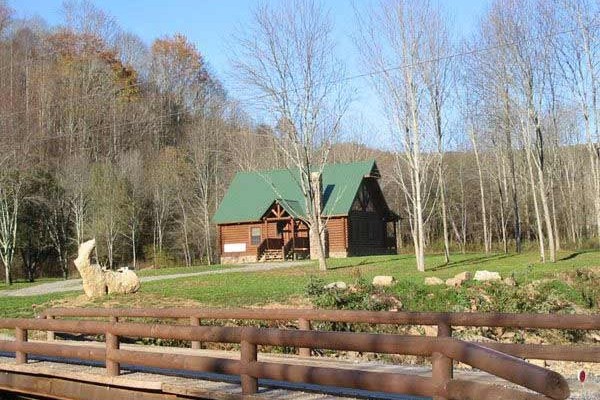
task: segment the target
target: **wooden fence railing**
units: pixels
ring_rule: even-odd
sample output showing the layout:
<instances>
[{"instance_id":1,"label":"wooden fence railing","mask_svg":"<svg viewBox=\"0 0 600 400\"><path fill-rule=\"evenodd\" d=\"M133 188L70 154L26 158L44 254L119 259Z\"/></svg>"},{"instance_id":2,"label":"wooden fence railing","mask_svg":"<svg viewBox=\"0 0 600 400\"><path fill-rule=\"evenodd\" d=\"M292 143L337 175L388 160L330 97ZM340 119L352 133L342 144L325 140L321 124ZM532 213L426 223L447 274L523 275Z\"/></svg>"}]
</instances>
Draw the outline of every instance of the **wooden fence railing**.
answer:
<instances>
[{"instance_id":1,"label":"wooden fence railing","mask_svg":"<svg viewBox=\"0 0 600 400\"><path fill-rule=\"evenodd\" d=\"M311 322L328 322L359 323L379 325L429 325L438 327L438 335L452 337L452 327L495 327L537 329L581 330L600 330L600 315L513 314L503 313L429 313L407 312L382 312L335 310L285 309L264 310L258 309L171 308L134 308L130 309L112 308L52 308L40 314L41 318L75 317L82 318L143 318L166 319L189 319L192 326L200 326L203 320L261 320L296 321L300 330L311 330ZM600 362L600 345L563 345L485 342L477 344L522 358L546 360L588 362ZM310 348L301 348L298 352L303 356L311 356ZM192 342L193 348L200 348L202 343ZM49 339L53 339L53 334L49 332Z\"/></svg>"},{"instance_id":2,"label":"wooden fence railing","mask_svg":"<svg viewBox=\"0 0 600 400\"><path fill-rule=\"evenodd\" d=\"M287 330L246 327L222 327L110 322L77 320L24 319L0 319L0 329L15 329L15 340L0 341L0 351L16 352L16 363L26 363L30 354L45 356L98 361L105 363L107 374L111 376L120 375L122 363L138 366L240 375L243 394L257 393L259 378L283 381L335 386L374 391L432 397L436 399L509 399L517 400L566 399L569 395L568 383L559 374L489 348L447 337L427 337L384 334ZM258 361L258 345L286 346L409 355L432 357L432 377L424 377L397 373L362 371L305 365ZM154 338L203 342L238 343L241 351L239 360L185 354L163 353L120 349L120 338L120 337ZM53 342L28 342L28 332L33 330L105 336L105 348L86 348ZM452 364L455 360L507 380L532 391L453 379Z\"/></svg>"}]
</instances>

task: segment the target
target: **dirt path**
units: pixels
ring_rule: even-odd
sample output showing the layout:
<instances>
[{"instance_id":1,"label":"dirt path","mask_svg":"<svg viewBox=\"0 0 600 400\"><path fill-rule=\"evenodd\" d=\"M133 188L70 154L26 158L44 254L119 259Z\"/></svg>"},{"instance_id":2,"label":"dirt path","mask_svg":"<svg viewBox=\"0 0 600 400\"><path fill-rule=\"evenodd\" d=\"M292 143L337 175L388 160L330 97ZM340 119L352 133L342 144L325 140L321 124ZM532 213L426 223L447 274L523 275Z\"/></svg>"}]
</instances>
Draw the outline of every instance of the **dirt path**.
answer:
<instances>
[{"instance_id":1,"label":"dirt path","mask_svg":"<svg viewBox=\"0 0 600 400\"><path fill-rule=\"evenodd\" d=\"M238 267L190 273L181 273L177 274L140 277L141 283L174 279L186 277L234 273L239 272L259 272L293 267L306 264L308 261L295 261L293 262L285 262L261 263L242 265ZM59 281L42 284L20 289L0 291L0 297L21 297L41 295L64 292L79 291L83 290L81 279L73 279L65 281Z\"/></svg>"}]
</instances>

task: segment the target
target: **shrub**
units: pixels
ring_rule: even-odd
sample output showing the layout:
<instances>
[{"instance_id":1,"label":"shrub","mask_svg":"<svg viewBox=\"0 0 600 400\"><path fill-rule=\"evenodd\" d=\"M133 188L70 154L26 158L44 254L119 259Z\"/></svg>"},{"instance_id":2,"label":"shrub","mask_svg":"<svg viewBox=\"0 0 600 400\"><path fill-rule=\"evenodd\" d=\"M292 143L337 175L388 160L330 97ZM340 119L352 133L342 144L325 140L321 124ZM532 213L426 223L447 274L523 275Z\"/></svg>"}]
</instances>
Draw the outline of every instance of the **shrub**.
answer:
<instances>
[{"instance_id":1,"label":"shrub","mask_svg":"<svg viewBox=\"0 0 600 400\"><path fill-rule=\"evenodd\" d=\"M401 303L387 288L375 287L363 278L357 278L354 284L349 285L346 289L333 288L325 289L325 283L322 279L311 276L305 290L306 294L317 308L332 309L361 310L378 311L401 308Z\"/></svg>"}]
</instances>

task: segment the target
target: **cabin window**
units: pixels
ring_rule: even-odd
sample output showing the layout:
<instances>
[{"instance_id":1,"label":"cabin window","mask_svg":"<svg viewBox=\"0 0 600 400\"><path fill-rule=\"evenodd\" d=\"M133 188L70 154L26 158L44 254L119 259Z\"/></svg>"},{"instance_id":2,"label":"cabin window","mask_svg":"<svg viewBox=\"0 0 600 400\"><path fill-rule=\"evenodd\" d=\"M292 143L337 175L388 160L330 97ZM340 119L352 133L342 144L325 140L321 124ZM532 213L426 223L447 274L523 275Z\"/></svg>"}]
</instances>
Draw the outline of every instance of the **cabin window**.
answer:
<instances>
[{"instance_id":1,"label":"cabin window","mask_svg":"<svg viewBox=\"0 0 600 400\"><path fill-rule=\"evenodd\" d=\"M261 228L257 227L252 227L251 230L251 245L256 246L260 245L261 241Z\"/></svg>"}]
</instances>

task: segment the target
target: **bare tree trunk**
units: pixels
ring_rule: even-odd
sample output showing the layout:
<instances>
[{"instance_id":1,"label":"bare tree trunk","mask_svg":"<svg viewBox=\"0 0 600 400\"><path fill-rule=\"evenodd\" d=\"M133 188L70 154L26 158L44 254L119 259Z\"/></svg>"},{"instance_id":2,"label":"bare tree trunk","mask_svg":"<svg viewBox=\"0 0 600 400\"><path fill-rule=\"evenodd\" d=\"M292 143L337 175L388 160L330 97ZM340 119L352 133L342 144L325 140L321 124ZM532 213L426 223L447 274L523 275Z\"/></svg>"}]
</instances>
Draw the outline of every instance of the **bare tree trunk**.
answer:
<instances>
[{"instance_id":1,"label":"bare tree trunk","mask_svg":"<svg viewBox=\"0 0 600 400\"><path fill-rule=\"evenodd\" d=\"M12 285L12 271L14 254L17 243L17 236L18 218L21 199L21 182L19 177L13 179L6 174L5 176L0 176L0 256L5 268L5 281L6 285ZM3 164L0 168L7 168Z\"/></svg>"},{"instance_id":2,"label":"bare tree trunk","mask_svg":"<svg viewBox=\"0 0 600 400\"><path fill-rule=\"evenodd\" d=\"M510 174L510 186L513 209L513 225L515 245L515 249L517 253L521 253L522 249L521 241L522 237L519 204L518 199L517 182L514 155L514 151L512 142L512 138L510 118L510 102L508 88L505 86L502 92L504 105L503 112L503 117L505 145L505 151L509 166Z\"/></svg>"},{"instance_id":3,"label":"bare tree trunk","mask_svg":"<svg viewBox=\"0 0 600 400\"><path fill-rule=\"evenodd\" d=\"M554 230L554 235L556 246L556 250L557 252L561 250L560 240L557 219L557 213L555 197L554 185L552 184L551 194L552 222Z\"/></svg>"},{"instance_id":4,"label":"bare tree trunk","mask_svg":"<svg viewBox=\"0 0 600 400\"><path fill-rule=\"evenodd\" d=\"M135 227L131 229L131 233L132 253L132 267L134 270L137 269L137 259L136 248L137 244L136 237L136 231Z\"/></svg>"},{"instance_id":5,"label":"bare tree trunk","mask_svg":"<svg viewBox=\"0 0 600 400\"><path fill-rule=\"evenodd\" d=\"M541 262L545 263L546 259L545 252L544 236L542 227L542 223L538 204L536 184L535 182L532 164L532 160L531 149L528 147L525 148L528 167L530 182L532 190L532 194L534 205L537 232L539 244L540 258Z\"/></svg>"},{"instance_id":6,"label":"bare tree trunk","mask_svg":"<svg viewBox=\"0 0 600 400\"><path fill-rule=\"evenodd\" d=\"M442 222L444 245L444 250L445 262L447 265L450 261L450 248L448 227L447 216L446 197L445 190L445 185L443 171L443 165L442 161L443 153L441 150L441 146L438 141L438 150L440 158L440 161L438 165L438 182L439 188L440 204L442 215Z\"/></svg>"},{"instance_id":7,"label":"bare tree trunk","mask_svg":"<svg viewBox=\"0 0 600 400\"><path fill-rule=\"evenodd\" d=\"M487 217L485 194L483 174L479 153L477 143L476 136L473 128L471 126L470 131L470 136L476 161L478 172L480 195L481 211L483 230L483 237L485 252L486 254L490 253L489 238L489 231Z\"/></svg>"}]
</instances>

